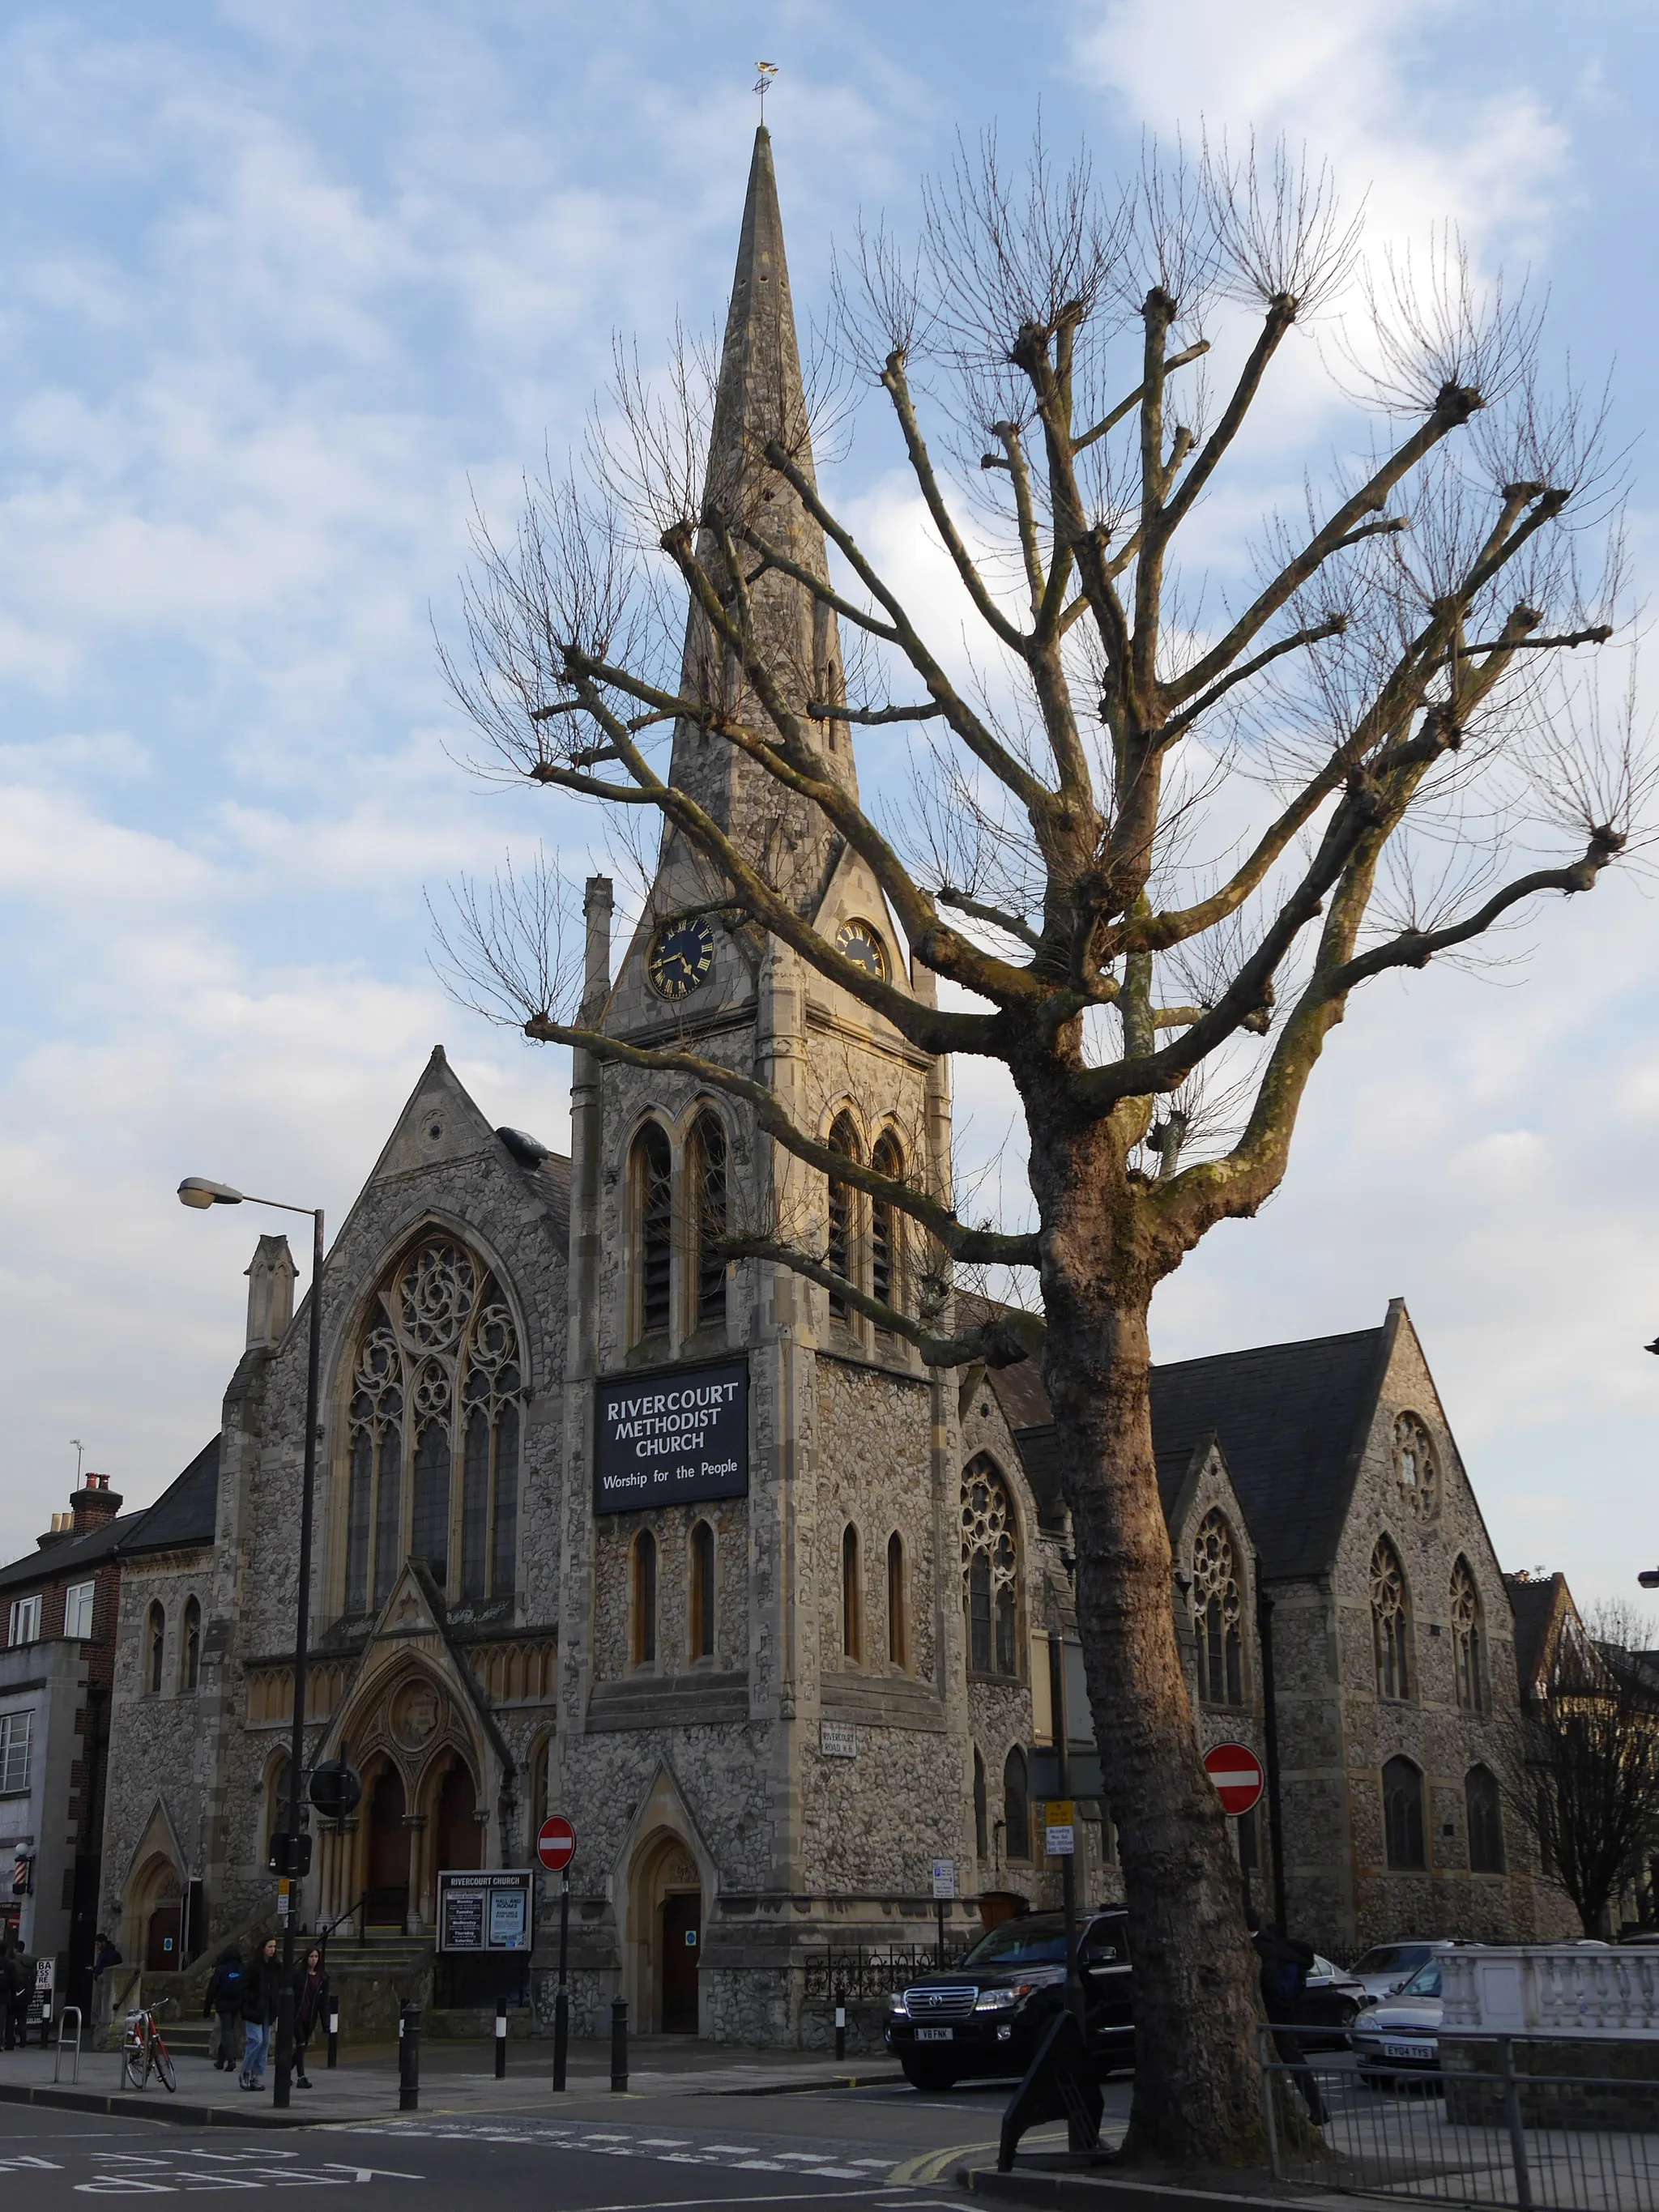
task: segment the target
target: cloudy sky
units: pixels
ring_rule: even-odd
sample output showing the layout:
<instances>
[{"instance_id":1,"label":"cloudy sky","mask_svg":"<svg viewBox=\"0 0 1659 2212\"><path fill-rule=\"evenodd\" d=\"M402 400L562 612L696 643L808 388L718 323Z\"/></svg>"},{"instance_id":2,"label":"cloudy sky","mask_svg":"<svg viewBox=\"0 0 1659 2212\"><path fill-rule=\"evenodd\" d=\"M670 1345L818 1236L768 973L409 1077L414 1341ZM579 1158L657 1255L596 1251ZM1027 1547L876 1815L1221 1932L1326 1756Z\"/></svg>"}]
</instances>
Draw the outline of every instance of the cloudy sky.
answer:
<instances>
[{"instance_id":1,"label":"cloudy sky","mask_svg":"<svg viewBox=\"0 0 1659 2212\"><path fill-rule=\"evenodd\" d=\"M755 58L781 65L770 107L798 303L822 305L832 243L877 207L904 225L957 130L1088 139L1103 169L1132 162L1145 131L1255 127L1329 155L1376 244L1456 222L1483 269L1527 267L1550 295L1552 340L1594 381L1614 367L1616 433L1638 440L1654 414L1656 17L1632 0L1285 0L1250 10L1211 0L937 0L761 6L555 0L201 0L47 6L13 0L0 23L0 1359L7 1431L0 1553L26 1549L72 1486L76 1436L132 1503L148 1502L210 1432L240 1338L250 1214L185 1215L171 1193L190 1170L343 1210L437 1039L492 1118L564 1139L564 1066L456 1010L431 978L423 890L540 838L581 872L591 822L471 781L434 664L432 627L453 628L470 495L509 517L520 469L574 441L618 328L658 350L678 312L704 325L722 310L753 126ZM1525 976L1420 975L1375 990L1327 1054L1288 1188L1257 1223L1221 1230L1164 1291L1156 1318L1164 1357L1370 1324L1402 1292L1418 1321L1505 1565L1565 1566L1583 1599L1622 1591L1659 1551L1650 1466L1659 1425L1659 987L1652 890L1626 879L1542 916ZM890 450L860 440L837 488L872 533L896 542L908 518ZM1294 486L1316 410L1285 412L1261 467ZM1636 446L1633 544L1650 598L1656 580L1651 470ZM981 1078L963 1085L969 1146L995 1150L1007 1109Z\"/></svg>"}]
</instances>

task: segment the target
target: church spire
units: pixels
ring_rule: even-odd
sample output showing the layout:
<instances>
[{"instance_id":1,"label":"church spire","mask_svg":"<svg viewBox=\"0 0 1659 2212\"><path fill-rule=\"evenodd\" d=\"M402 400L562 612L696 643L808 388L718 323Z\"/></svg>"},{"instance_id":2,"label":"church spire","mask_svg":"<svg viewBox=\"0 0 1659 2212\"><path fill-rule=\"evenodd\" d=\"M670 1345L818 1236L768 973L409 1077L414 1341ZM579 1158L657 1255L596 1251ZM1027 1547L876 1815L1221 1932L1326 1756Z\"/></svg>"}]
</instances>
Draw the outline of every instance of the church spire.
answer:
<instances>
[{"instance_id":1,"label":"church spire","mask_svg":"<svg viewBox=\"0 0 1659 2212\"><path fill-rule=\"evenodd\" d=\"M763 125L757 131L723 343L707 465L703 512L757 536L814 575L829 579L823 531L763 458L769 442L782 442L809 479L815 479L807 412L769 133ZM755 626L791 706L802 710L810 700L844 700L840 640L835 618L802 585L775 573L761 577L750 592ZM770 842L785 809L781 787L729 745L683 722L675 731L671 780L696 794L726 827ZM706 623L694 608L688 616L683 683L702 696L719 695L746 718L764 719L737 670L720 665ZM802 892L819 872L799 846L828 847L824 827L794 821L788 841L797 857L789 872ZM809 725L842 781L853 782L852 752L844 724ZM715 576L721 567L712 532L699 532L698 555Z\"/></svg>"}]
</instances>

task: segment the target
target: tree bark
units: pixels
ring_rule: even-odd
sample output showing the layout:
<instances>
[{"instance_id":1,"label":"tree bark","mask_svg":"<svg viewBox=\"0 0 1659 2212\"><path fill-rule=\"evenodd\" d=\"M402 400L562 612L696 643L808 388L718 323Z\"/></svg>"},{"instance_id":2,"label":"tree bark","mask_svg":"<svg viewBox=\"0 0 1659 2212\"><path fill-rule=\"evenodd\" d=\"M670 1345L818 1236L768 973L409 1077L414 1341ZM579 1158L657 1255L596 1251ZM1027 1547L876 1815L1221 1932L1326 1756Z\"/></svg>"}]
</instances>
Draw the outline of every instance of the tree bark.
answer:
<instances>
[{"instance_id":1,"label":"tree bark","mask_svg":"<svg viewBox=\"0 0 1659 2212\"><path fill-rule=\"evenodd\" d=\"M1256 1961L1243 1923L1239 1874L1218 1796L1200 1760L1191 1698L1176 1626L1172 1555L1157 1481L1151 1419L1148 1313L1152 1289L1169 1263L1146 1240L1144 1220L1107 1132L1097 1126L1066 1140L1032 1146L1032 1173L1044 1219L1045 1366L1078 1560L1077 1607L1094 1729L1118 1832L1135 1960L1136 2075L1126 2157L1191 2166L1261 2162L1267 2153L1255 2029L1261 2018Z\"/></svg>"}]
</instances>

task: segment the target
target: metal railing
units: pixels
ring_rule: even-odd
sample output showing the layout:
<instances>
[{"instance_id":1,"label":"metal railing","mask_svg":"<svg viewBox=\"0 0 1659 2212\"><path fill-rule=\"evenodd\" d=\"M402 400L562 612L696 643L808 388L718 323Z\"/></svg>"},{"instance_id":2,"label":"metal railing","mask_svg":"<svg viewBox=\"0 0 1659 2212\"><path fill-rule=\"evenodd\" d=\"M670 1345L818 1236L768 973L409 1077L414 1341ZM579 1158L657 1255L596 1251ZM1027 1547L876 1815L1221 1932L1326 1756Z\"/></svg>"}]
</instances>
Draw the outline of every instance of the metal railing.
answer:
<instances>
[{"instance_id":1,"label":"metal railing","mask_svg":"<svg viewBox=\"0 0 1659 2212\"><path fill-rule=\"evenodd\" d=\"M937 1970L940 1962L936 1944L920 1943L873 1947L854 1947L805 1954L804 1996L806 2002L879 2002L892 1991ZM945 1948L943 1965L949 1969L960 1962L965 1946L959 1944Z\"/></svg>"},{"instance_id":2,"label":"metal railing","mask_svg":"<svg viewBox=\"0 0 1659 2212\"><path fill-rule=\"evenodd\" d=\"M1528 2060L1545 2057L1522 2039L1498 2036L1479 2046L1479 2067L1363 2071L1352 2062L1288 2062L1263 2029L1261 2071L1273 2172L1282 2182L1455 2206L1511 2208L1511 2212L1659 2212L1659 2081L1531 2071Z\"/></svg>"}]
</instances>

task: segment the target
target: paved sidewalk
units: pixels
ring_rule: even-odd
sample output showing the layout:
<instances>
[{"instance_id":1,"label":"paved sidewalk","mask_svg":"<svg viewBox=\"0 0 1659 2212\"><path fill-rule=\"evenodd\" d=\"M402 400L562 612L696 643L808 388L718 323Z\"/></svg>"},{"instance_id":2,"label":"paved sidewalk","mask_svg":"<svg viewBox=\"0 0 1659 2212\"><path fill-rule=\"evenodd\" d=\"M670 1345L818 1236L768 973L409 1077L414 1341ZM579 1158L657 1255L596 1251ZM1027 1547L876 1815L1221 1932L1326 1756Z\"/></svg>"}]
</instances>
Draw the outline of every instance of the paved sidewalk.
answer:
<instances>
[{"instance_id":1,"label":"paved sidewalk","mask_svg":"<svg viewBox=\"0 0 1659 2212\"><path fill-rule=\"evenodd\" d=\"M118 2052L83 2052L76 2082L67 2053L54 2084L55 2052L36 2049L0 2054L0 2100L204 2125L284 2127L384 2118L399 2111L396 2044L341 2052L341 2065L330 2073L313 2053L310 2091L295 2088L288 2112L274 2109L269 2077L263 2094L241 2090L235 2075L216 2072L208 2059L184 2055L175 2059L179 2087L171 2094L155 2080L141 2093L122 2087ZM902 2078L888 2060L836 2062L816 2053L760 2051L678 2038L635 2039L630 2048L629 2091L635 2095L759 2095L898 2081ZM428 2114L538 2113L556 2109L550 2038L510 2040L506 2079L494 2078L494 2042L434 2040L421 2046L420 2111ZM609 2094L610 2051L608 2039L571 2045L568 2095L585 2100Z\"/></svg>"}]
</instances>

